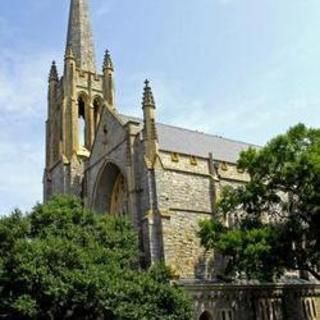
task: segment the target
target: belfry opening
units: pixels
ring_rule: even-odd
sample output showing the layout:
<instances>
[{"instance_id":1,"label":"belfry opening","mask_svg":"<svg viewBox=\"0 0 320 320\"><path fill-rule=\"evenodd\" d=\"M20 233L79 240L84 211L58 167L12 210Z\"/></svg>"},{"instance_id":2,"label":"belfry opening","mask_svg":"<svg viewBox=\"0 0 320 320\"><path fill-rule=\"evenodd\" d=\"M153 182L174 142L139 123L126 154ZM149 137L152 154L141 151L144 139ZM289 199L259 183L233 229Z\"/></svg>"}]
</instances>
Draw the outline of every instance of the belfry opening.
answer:
<instances>
[{"instance_id":1,"label":"belfry opening","mask_svg":"<svg viewBox=\"0 0 320 320\"><path fill-rule=\"evenodd\" d=\"M86 146L86 126L85 107L85 102L83 98L83 97L80 96L78 99L78 130L79 146L84 147Z\"/></svg>"}]
</instances>

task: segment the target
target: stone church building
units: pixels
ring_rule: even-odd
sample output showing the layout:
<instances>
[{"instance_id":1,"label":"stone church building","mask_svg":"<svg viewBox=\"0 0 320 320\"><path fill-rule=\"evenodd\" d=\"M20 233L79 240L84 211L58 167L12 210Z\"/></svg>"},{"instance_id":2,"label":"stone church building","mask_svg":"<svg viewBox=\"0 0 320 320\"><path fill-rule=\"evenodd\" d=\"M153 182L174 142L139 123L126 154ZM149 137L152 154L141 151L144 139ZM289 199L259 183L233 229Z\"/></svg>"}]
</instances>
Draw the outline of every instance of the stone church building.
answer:
<instances>
[{"instance_id":1,"label":"stone church building","mask_svg":"<svg viewBox=\"0 0 320 320\"><path fill-rule=\"evenodd\" d=\"M237 169L235 165L241 151L250 147L245 143L159 123L156 117L156 103L149 81L144 82L141 119L122 114L121 107L117 104L114 80L114 67L110 53L106 51L101 72L97 69L87 0L71 0L63 75L59 76L55 62L51 65L48 93L48 116L46 124L46 167L44 173L44 200L60 193L77 195L82 198L86 206L101 214L129 215L139 235L143 265L148 265L163 259L175 272L181 286L191 293L194 303L194 320L243 320L280 320L320 319L319 287L309 283L268 285L221 284L214 280L219 271L219 263L205 253L197 236L199 221L213 217L216 199L222 187L229 184L238 184L248 181L247 175Z\"/></svg>"}]
</instances>

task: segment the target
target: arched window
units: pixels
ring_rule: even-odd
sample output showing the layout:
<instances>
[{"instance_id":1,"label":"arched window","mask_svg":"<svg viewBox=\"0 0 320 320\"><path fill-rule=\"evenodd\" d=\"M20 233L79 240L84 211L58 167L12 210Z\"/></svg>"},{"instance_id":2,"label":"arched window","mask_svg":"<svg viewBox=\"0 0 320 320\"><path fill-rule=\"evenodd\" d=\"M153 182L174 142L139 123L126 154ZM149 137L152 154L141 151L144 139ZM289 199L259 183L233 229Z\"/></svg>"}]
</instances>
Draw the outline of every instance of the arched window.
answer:
<instances>
[{"instance_id":1,"label":"arched window","mask_svg":"<svg viewBox=\"0 0 320 320\"><path fill-rule=\"evenodd\" d=\"M78 102L78 130L79 146L85 147L86 145L86 127L85 108L85 102L83 98L84 97L79 97Z\"/></svg>"}]
</instances>

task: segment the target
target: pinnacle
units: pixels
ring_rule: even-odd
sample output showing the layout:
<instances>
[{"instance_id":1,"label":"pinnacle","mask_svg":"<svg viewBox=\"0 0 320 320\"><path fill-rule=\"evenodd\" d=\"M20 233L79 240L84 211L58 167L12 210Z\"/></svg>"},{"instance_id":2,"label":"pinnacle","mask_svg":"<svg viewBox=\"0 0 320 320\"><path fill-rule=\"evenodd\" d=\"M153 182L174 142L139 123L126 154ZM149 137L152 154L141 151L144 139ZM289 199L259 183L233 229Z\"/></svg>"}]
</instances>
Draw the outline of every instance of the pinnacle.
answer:
<instances>
[{"instance_id":1,"label":"pinnacle","mask_svg":"<svg viewBox=\"0 0 320 320\"><path fill-rule=\"evenodd\" d=\"M103 69L104 70L108 69L113 71L114 69L113 64L109 50L106 50L104 58Z\"/></svg>"},{"instance_id":2,"label":"pinnacle","mask_svg":"<svg viewBox=\"0 0 320 320\"><path fill-rule=\"evenodd\" d=\"M58 74L57 70L56 63L57 62L53 61L51 67L49 77L49 81L58 81Z\"/></svg>"},{"instance_id":3,"label":"pinnacle","mask_svg":"<svg viewBox=\"0 0 320 320\"><path fill-rule=\"evenodd\" d=\"M143 98L143 107L150 106L155 108L155 102L149 80L145 80L145 84Z\"/></svg>"}]
</instances>

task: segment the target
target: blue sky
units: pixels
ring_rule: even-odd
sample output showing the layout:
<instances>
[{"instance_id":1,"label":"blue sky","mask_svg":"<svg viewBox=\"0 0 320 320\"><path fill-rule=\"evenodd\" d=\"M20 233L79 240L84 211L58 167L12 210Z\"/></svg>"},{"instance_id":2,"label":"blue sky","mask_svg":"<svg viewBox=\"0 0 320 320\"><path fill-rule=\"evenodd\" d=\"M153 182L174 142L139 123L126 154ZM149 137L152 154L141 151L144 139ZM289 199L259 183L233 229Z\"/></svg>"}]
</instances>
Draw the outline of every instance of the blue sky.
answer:
<instances>
[{"instance_id":1,"label":"blue sky","mask_svg":"<svg viewBox=\"0 0 320 320\"><path fill-rule=\"evenodd\" d=\"M157 101L159 121L259 144L263 144L274 136L300 121L318 128L320 123L320 0L134 0L91 0L91 10L98 62L100 67L104 50L108 48L112 54L116 69L117 97L119 111L135 115L141 115L140 104L143 82L146 77L151 79L154 92ZM69 0L1 0L0 8L0 213L6 213L17 206L25 210L42 199L42 175L44 163L44 123L46 115L46 95L48 71L52 60L56 59L61 73L62 67L69 4Z\"/></svg>"}]
</instances>

